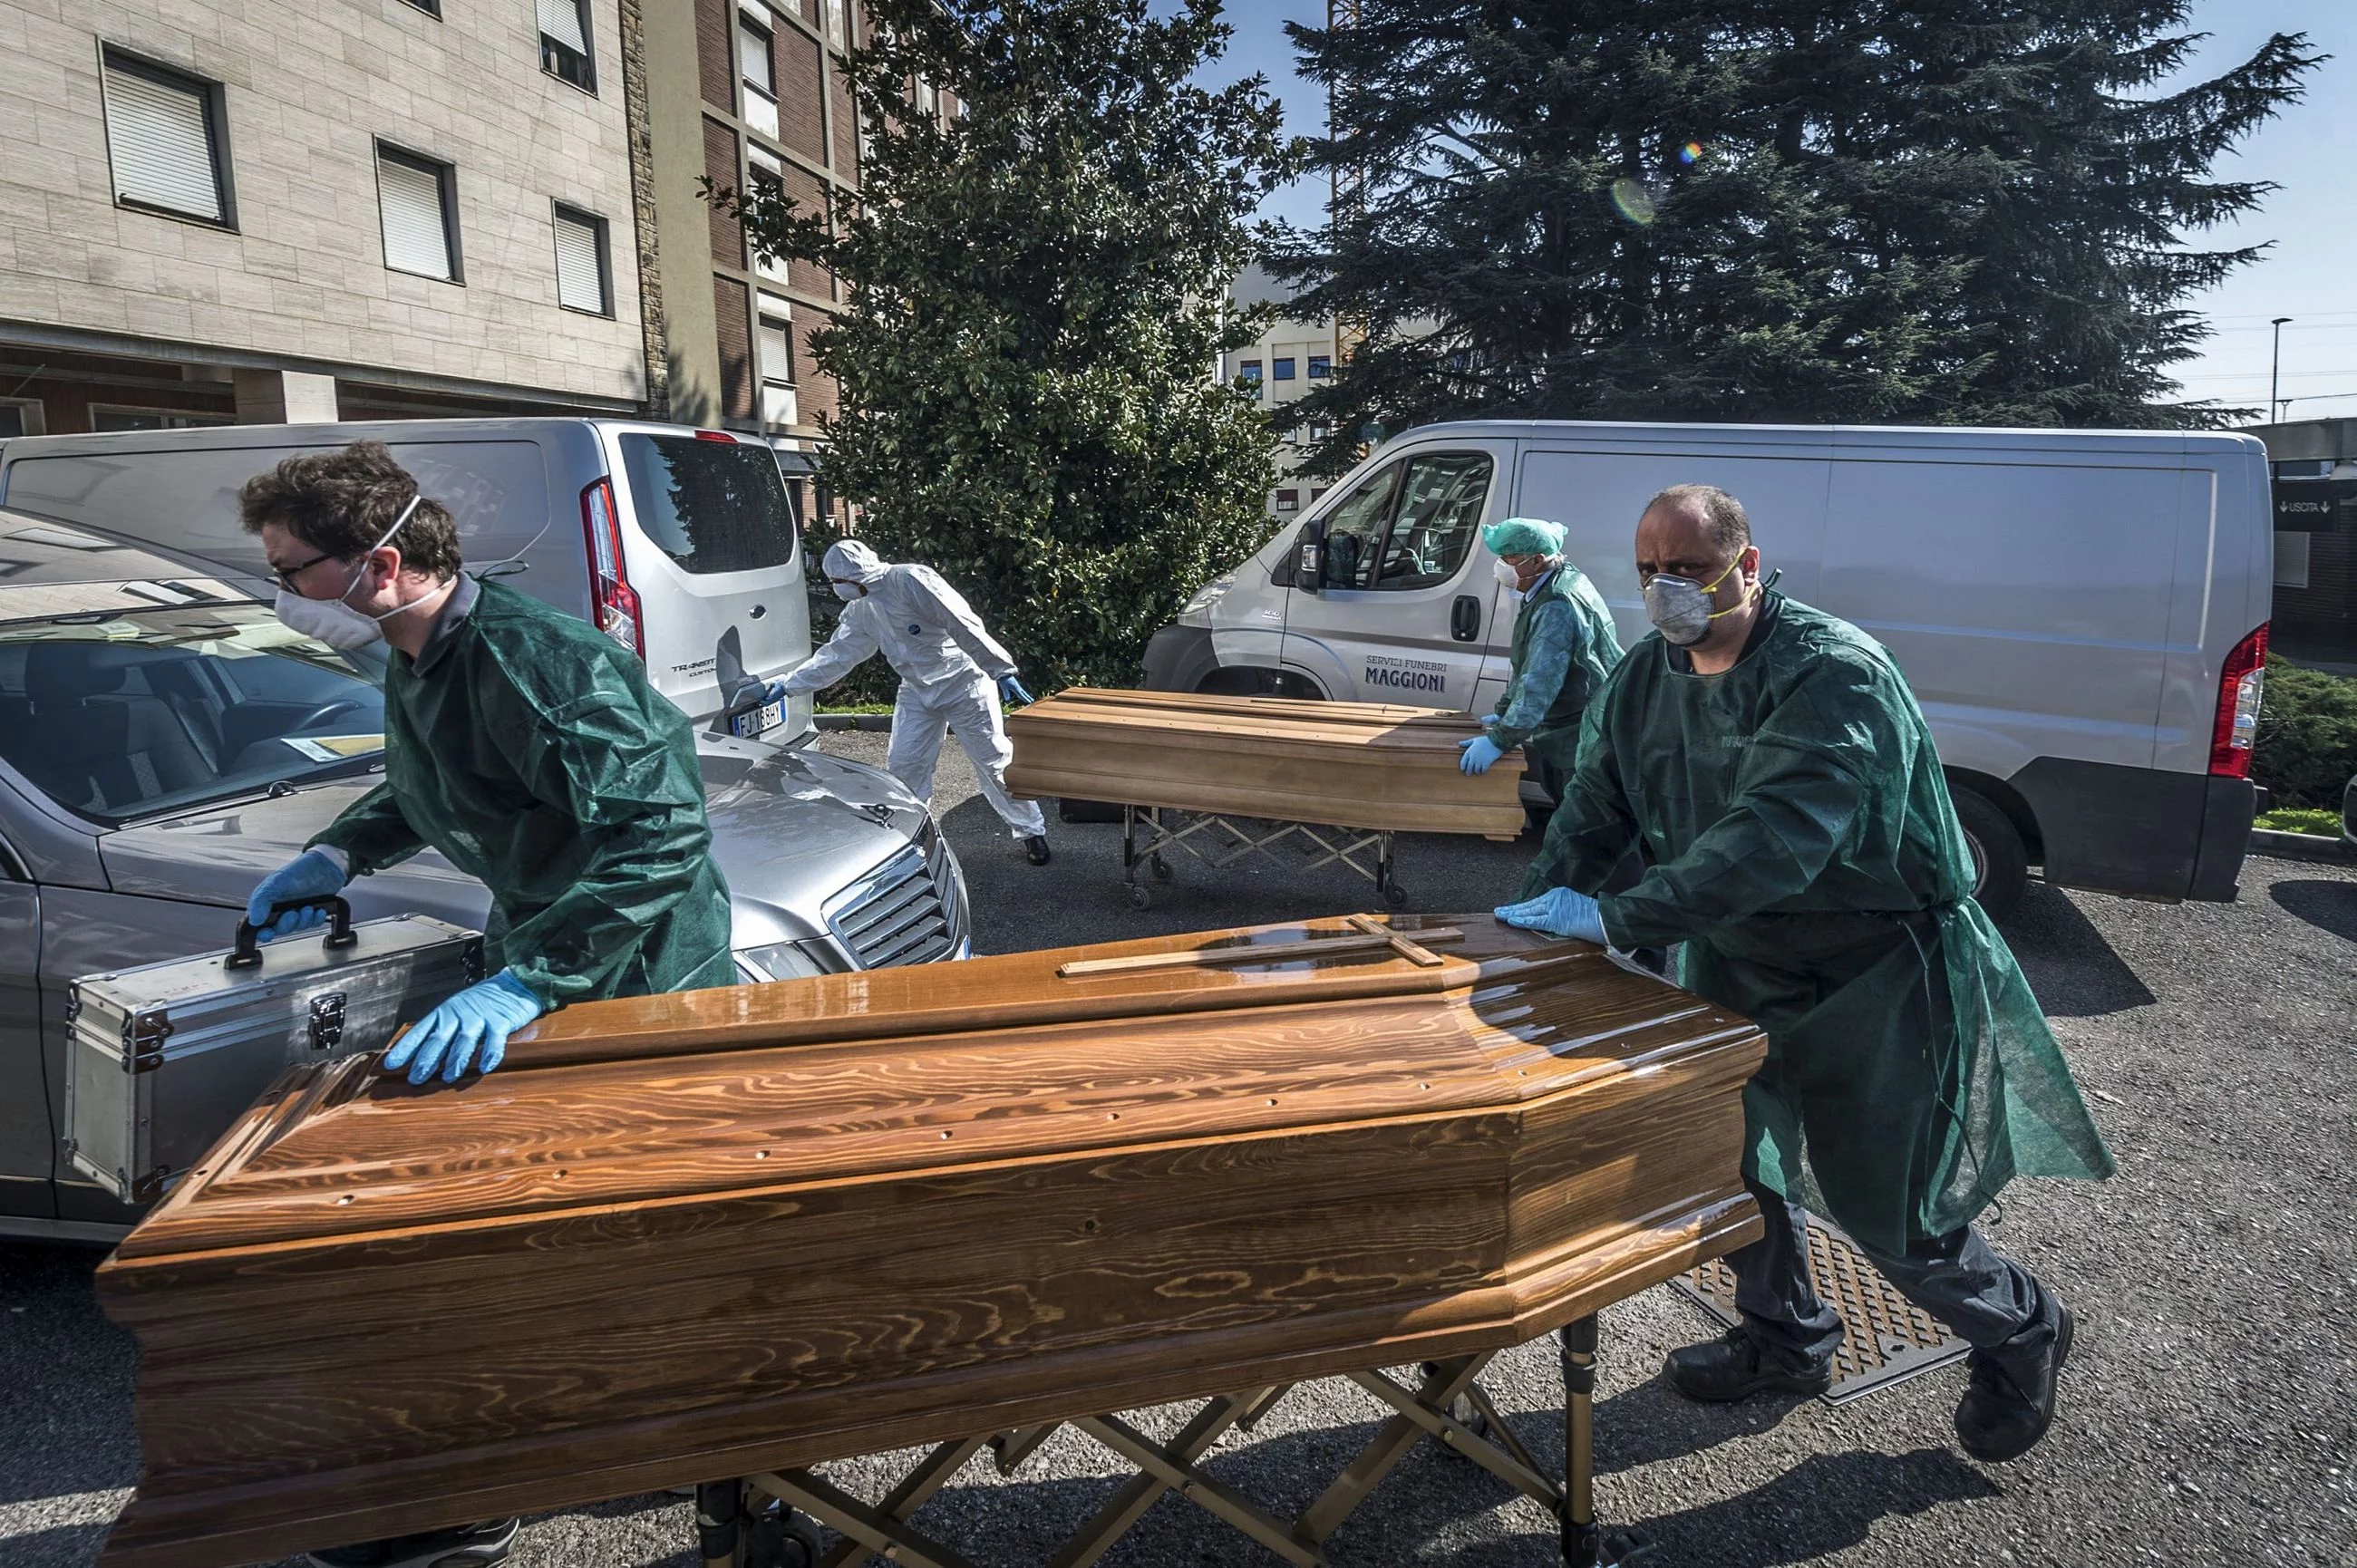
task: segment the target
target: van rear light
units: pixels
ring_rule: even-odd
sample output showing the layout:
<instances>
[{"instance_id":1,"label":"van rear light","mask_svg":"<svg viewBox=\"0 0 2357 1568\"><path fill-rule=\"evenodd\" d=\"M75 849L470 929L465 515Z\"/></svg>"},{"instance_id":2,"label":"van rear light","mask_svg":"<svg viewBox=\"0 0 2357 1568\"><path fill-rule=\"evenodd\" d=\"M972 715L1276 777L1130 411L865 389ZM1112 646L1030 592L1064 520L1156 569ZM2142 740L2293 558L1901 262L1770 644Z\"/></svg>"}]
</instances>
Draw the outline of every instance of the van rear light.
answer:
<instances>
[{"instance_id":1,"label":"van rear light","mask_svg":"<svg viewBox=\"0 0 2357 1568\"><path fill-rule=\"evenodd\" d=\"M601 478L583 489L581 500L592 593L593 620L599 629L625 648L643 658L645 652L640 599L627 579L617 513L609 480Z\"/></svg>"},{"instance_id":2,"label":"van rear light","mask_svg":"<svg viewBox=\"0 0 2357 1568\"><path fill-rule=\"evenodd\" d=\"M2263 693L2269 624L2262 623L2230 651L2222 671L2209 772L2213 776L2248 779Z\"/></svg>"},{"instance_id":3,"label":"van rear light","mask_svg":"<svg viewBox=\"0 0 2357 1568\"><path fill-rule=\"evenodd\" d=\"M737 438L728 432L699 429L694 432L695 439L737 445Z\"/></svg>"}]
</instances>

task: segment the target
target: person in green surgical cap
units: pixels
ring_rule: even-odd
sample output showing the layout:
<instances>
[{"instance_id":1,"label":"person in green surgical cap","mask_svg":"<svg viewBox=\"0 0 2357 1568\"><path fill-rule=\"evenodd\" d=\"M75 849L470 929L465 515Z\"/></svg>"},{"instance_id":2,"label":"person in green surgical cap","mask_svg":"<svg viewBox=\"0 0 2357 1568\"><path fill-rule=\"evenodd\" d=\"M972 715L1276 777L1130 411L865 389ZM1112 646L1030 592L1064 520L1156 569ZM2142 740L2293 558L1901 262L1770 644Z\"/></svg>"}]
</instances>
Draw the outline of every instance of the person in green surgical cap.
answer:
<instances>
[{"instance_id":1,"label":"person in green surgical cap","mask_svg":"<svg viewBox=\"0 0 2357 1568\"><path fill-rule=\"evenodd\" d=\"M1813 1208L1847 1232L1893 1286L1971 1343L1970 1380L1954 1419L1963 1448L1983 1461L2016 1458L2048 1431L2074 1320L2052 1289L1991 1247L1972 1223L2015 1176L2104 1178L2114 1165L2015 959L1971 895L1975 874L1924 718L1889 654L1854 626L1779 595L1762 582L1746 514L1735 498L1706 486L1679 486L1657 495L1640 520L1635 554L1654 632L1635 645L1589 712L1578 761L1535 868L1546 891L1496 913L1508 923L1620 946L1683 942L1683 984L1763 1026L1767 1060L1746 1089L1745 1178L1767 1221L1763 1239L1732 1254L1741 1323L1722 1340L1672 1353L1668 1379L1690 1398L1732 1402L1763 1391L1823 1391L1845 1329L1810 1283L1804 1211ZM1653 863L1632 887L1605 892L1605 875L1641 843Z\"/></svg>"},{"instance_id":2,"label":"person in green surgical cap","mask_svg":"<svg viewBox=\"0 0 2357 1568\"><path fill-rule=\"evenodd\" d=\"M1572 773L1584 711L1622 656L1609 609L1588 579L1562 557L1566 529L1552 521L1515 518L1484 526L1483 541L1498 558L1496 576L1521 599L1512 636L1510 680L1481 735L1460 743L1460 768L1468 774L1483 774L1505 753L1522 746L1532 773L1551 798L1558 800Z\"/></svg>"}]
</instances>

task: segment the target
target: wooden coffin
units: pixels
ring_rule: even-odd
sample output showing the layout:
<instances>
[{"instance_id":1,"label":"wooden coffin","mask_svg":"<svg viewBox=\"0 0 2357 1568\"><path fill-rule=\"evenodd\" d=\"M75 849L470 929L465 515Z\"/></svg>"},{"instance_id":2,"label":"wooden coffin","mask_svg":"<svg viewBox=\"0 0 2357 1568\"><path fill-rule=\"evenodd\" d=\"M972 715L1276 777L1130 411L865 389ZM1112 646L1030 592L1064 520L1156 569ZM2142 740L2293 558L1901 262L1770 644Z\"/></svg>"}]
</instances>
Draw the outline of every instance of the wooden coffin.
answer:
<instances>
[{"instance_id":1,"label":"wooden coffin","mask_svg":"<svg viewBox=\"0 0 2357 1568\"><path fill-rule=\"evenodd\" d=\"M1504 756L1483 776L1461 772L1459 742L1481 732L1479 723L1467 713L1395 705L1074 688L1024 708L1006 719L1015 757L1006 777L1015 794L1092 800L1383 831L1480 834L1511 840L1523 827L1520 751Z\"/></svg>"},{"instance_id":2,"label":"wooden coffin","mask_svg":"<svg viewBox=\"0 0 2357 1568\"><path fill-rule=\"evenodd\" d=\"M413 1088L360 1058L291 1069L101 1268L103 1306L139 1337L142 1478L101 1561L200 1568L1211 1392L1511 1345L1751 1240L1759 1220L1738 1181L1742 1088L1765 1051L1755 1027L1576 942L1544 940L1475 916L1394 918L1423 945L1402 951L1372 919L1247 929L568 1008L518 1037L498 1073L455 1087ZM1178 953L1177 966L1103 962ZM1199 961L1244 949L1248 965Z\"/></svg>"}]
</instances>

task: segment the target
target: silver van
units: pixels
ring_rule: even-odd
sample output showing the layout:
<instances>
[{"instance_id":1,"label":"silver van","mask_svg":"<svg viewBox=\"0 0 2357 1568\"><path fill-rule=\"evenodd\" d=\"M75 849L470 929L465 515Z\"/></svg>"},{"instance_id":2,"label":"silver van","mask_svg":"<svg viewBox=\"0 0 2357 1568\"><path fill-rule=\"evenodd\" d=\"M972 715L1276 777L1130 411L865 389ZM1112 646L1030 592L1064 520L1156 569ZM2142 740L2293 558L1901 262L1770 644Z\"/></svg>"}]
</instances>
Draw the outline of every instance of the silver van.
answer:
<instances>
[{"instance_id":1,"label":"silver van","mask_svg":"<svg viewBox=\"0 0 2357 1568\"><path fill-rule=\"evenodd\" d=\"M1713 483L1744 501L1766 565L1791 596L1855 622L1892 650L1929 719L1993 909L2015 900L2033 864L2050 882L2159 899L2231 899L2254 817L2249 769L2272 592L2272 520L2265 448L2248 435L1956 428L1797 427L1498 421L1428 425L1385 445L1245 564L1208 584L1148 648L1146 683L1154 688L1382 701L1488 712L1505 686L1514 601L1495 581L1479 525L1516 514L1551 519L1569 529L1566 553L1611 605L1624 645L1649 633L1633 565L1633 528L1648 498L1672 483Z\"/></svg>"},{"instance_id":2,"label":"silver van","mask_svg":"<svg viewBox=\"0 0 2357 1568\"><path fill-rule=\"evenodd\" d=\"M259 540L242 531L236 499L243 482L288 456L379 440L457 521L466 566L478 571L499 564L509 585L593 622L644 659L655 688L697 719L720 710L737 677L776 678L809 656L809 609L791 502L772 448L729 433L623 420L576 418L475 418L393 422L250 425L18 438L0 447L0 505L202 560L259 581L269 576ZM742 736L781 726L790 736L811 729L808 698L796 699L791 712L748 714L734 727Z\"/></svg>"}]
</instances>

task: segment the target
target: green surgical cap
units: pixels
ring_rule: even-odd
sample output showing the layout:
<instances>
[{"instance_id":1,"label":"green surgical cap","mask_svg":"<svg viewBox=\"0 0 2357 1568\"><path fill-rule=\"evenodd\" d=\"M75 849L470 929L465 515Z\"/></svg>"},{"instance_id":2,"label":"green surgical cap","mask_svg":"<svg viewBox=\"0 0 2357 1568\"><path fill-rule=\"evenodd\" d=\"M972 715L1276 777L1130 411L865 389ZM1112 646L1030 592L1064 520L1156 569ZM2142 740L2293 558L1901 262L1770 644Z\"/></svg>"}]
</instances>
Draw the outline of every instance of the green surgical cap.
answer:
<instances>
[{"instance_id":1,"label":"green surgical cap","mask_svg":"<svg viewBox=\"0 0 2357 1568\"><path fill-rule=\"evenodd\" d=\"M1561 555L1566 532L1562 524L1531 518L1512 518L1484 526L1482 539L1491 552L1498 556L1518 555L1557 556Z\"/></svg>"}]
</instances>

